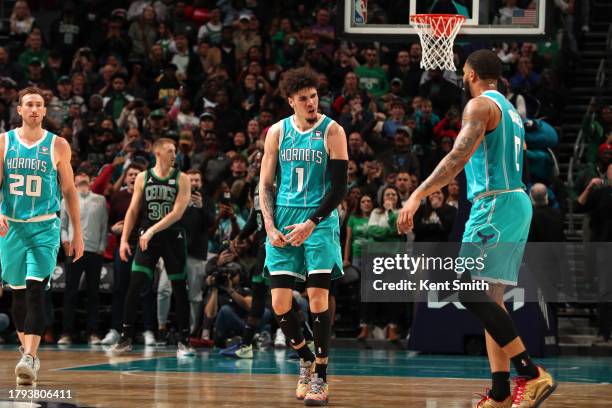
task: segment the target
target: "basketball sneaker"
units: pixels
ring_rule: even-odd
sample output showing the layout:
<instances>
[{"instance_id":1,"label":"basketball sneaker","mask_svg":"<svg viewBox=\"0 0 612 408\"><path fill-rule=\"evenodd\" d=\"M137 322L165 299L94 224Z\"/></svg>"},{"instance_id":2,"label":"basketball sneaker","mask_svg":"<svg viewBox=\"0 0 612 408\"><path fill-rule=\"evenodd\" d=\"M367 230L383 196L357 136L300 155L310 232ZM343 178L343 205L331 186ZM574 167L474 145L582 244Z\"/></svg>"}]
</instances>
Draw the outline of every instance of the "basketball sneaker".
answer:
<instances>
[{"instance_id":1,"label":"basketball sneaker","mask_svg":"<svg viewBox=\"0 0 612 408\"><path fill-rule=\"evenodd\" d=\"M102 346L103 345L113 345L119 341L120 337L120 335L118 331L114 329L110 329L109 331L101 341Z\"/></svg>"},{"instance_id":2,"label":"basketball sneaker","mask_svg":"<svg viewBox=\"0 0 612 408\"><path fill-rule=\"evenodd\" d=\"M180 341L177 344L177 358L194 357L196 354L195 350L186 342L184 343Z\"/></svg>"},{"instance_id":3,"label":"basketball sneaker","mask_svg":"<svg viewBox=\"0 0 612 408\"><path fill-rule=\"evenodd\" d=\"M304 406L326 406L328 403L328 384L324 380L320 378L315 374L313 374L310 381L310 388L304 399Z\"/></svg>"},{"instance_id":4,"label":"basketball sneaker","mask_svg":"<svg viewBox=\"0 0 612 408\"><path fill-rule=\"evenodd\" d=\"M286 339L284 334L280 328L278 328L275 335L274 346L275 348L280 349L284 349L286 346Z\"/></svg>"},{"instance_id":5,"label":"basketball sneaker","mask_svg":"<svg viewBox=\"0 0 612 408\"><path fill-rule=\"evenodd\" d=\"M508 396L505 400L500 402L495 400L489 396L489 389L485 389L485 394L480 394L481 400L476 404L475 408L511 408L512 404L512 396Z\"/></svg>"},{"instance_id":6,"label":"basketball sneaker","mask_svg":"<svg viewBox=\"0 0 612 408\"><path fill-rule=\"evenodd\" d=\"M236 358L241 359L253 359L253 349L252 345L236 344L226 349L222 349L219 354L224 356Z\"/></svg>"},{"instance_id":7,"label":"basketball sneaker","mask_svg":"<svg viewBox=\"0 0 612 408\"><path fill-rule=\"evenodd\" d=\"M143 332L143 334L144 342L145 346L155 346L157 342L154 334L153 331L149 330L147 330Z\"/></svg>"},{"instance_id":8,"label":"basketball sneaker","mask_svg":"<svg viewBox=\"0 0 612 408\"><path fill-rule=\"evenodd\" d=\"M25 354L23 347L20 347L20 351L22 355L21 359L17 364L15 368L16 381L17 385L32 385L37 379L37 374L40 367L40 361L38 357L34 357L29 354Z\"/></svg>"},{"instance_id":9,"label":"basketball sneaker","mask_svg":"<svg viewBox=\"0 0 612 408\"><path fill-rule=\"evenodd\" d=\"M296 398L302 401L310 390L310 386L311 376L313 375L315 367L315 363L308 361L300 360L300 372L298 381L296 389Z\"/></svg>"},{"instance_id":10,"label":"basketball sneaker","mask_svg":"<svg viewBox=\"0 0 612 408\"><path fill-rule=\"evenodd\" d=\"M115 344L110 348L110 352L113 354L120 354L126 352L128 352L132 350L132 342L131 338L122 336L121 337L117 343Z\"/></svg>"},{"instance_id":11,"label":"basketball sneaker","mask_svg":"<svg viewBox=\"0 0 612 408\"><path fill-rule=\"evenodd\" d=\"M555 390L557 388L557 384L549 373L539 366L538 365L539 376L530 380L520 377L513 379L515 386L514 385L512 400L513 398L512 408L532 408L539 407L543 401L547 399Z\"/></svg>"}]
</instances>

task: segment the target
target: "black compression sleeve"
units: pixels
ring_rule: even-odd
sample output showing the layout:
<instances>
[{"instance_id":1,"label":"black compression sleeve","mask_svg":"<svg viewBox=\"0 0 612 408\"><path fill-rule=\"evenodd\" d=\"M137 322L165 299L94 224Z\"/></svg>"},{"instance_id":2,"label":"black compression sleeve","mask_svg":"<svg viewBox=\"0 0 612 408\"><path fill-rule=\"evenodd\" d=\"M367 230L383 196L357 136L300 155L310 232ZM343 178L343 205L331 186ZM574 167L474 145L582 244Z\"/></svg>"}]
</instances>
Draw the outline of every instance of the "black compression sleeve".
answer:
<instances>
[{"instance_id":1,"label":"black compression sleeve","mask_svg":"<svg viewBox=\"0 0 612 408\"><path fill-rule=\"evenodd\" d=\"M238 236L239 240L243 240L256 231L257 227L256 215L256 211L253 207L250 212L247 220L243 228Z\"/></svg>"},{"instance_id":2,"label":"black compression sleeve","mask_svg":"<svg viewBox=\"0 0 612 408\"><path fill-rule=\"evenodd\" d=\"M330 159L328 165L330 170L331 188L328 190L323 198L321 203L315 212L309 219L317 225L332 212L340 204L347 194L347 178L348 160Z\"/></svg>"}]
</instances>

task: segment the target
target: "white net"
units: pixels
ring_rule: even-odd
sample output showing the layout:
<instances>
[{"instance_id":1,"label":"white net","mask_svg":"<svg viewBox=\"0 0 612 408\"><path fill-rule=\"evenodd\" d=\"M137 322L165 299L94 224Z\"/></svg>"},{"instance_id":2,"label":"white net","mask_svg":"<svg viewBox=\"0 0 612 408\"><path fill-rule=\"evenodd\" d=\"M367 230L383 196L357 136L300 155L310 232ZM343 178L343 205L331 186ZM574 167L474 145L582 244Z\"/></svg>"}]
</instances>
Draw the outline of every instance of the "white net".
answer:
<instances>
[{"instance_id":1,"label":"white net","mask_svg":"<svg viewBox=\"0 0 612 408\"><path fill-rule=\"evenodd\" d=\"M463 15L437 15L417 14L410 17L411 24L413 25L419 36L422 48L421 68L428 70L434 69L449 70L455 71L456 69L453 60L453 48L454 40L459 30L466 19Z\"/></svg>"}]
</instances>

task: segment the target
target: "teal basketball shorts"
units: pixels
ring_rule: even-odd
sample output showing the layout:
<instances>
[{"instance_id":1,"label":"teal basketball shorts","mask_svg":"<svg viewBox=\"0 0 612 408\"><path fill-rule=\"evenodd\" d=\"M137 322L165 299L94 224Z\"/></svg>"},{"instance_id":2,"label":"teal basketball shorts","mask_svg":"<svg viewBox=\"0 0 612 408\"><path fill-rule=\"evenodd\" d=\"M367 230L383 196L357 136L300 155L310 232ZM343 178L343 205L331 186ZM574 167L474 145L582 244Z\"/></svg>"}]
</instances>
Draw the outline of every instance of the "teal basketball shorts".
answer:
<instances>
[{"instance_id":1,"label":"teal basketball shorts","mask_svg":"<svg viewBox=\"0 0 612 408\"><path fill-rule=\"evenodd\" d=\"M331 280L343 277L340 237L340 230L338 213L335 209L329 216L316 226L312 233L301 246L295 247L288 244L283 247L274 247L266 238L266 256L264 266L264 276L275 275L290 275L301 281L305 281L308 275L320 273L331 273ZM316 208L305 208L277 206L275 210L275 226L282 234L288 234L287 226L305 222L314 212Z\"/></svg>"},{"instance_id":2,"label":"teal basketball shorts","mask_svg":"<svg viewBox=\"0 0 612 408\"><path fill-rule=\"evenodd\" d=\"M463 235L460 256L473 258L481 257L483 267L470 270L472 278L490 282L511 285L516 285L530 226L532 215L532 207L531 200L525 192L519 190L489 195L474 201Z\"/></svg>"},{"instance_id":3,"label":"teal basketball shorts","mask_svg":"<svg viewBox=\"0 0 612 408\"><path fill-rule=\"evenodd\" d=\"M58 217L49 220L34 222L20 222L8 221L9 229L6 237L0 237L0 260L2 272L1 280L13 289L25 289L27 279L42 281L52 275L56 264L60 242L60 221Z\"/></svg>"}]
</instances>

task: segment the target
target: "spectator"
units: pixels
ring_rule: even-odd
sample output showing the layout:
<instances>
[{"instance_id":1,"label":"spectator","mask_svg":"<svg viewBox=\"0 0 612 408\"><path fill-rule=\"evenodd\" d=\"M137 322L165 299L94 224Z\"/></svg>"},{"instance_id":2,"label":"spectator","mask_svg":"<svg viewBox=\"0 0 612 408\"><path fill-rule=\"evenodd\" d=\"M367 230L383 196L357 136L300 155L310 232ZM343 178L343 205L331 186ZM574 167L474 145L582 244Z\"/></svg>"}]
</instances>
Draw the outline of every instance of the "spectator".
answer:
<instances>
[{"instance_id":1,"label":"spectator","mask_svg":"<svg viewBox=\"0 0 612 408\"><path fill-rule=\"evenodd\" d=\"M520 57L518 64L517 72L510 80L510 84L514 92L517 92L533 94L536 90L540 82L540 76L533 71L533 64L529 58L525 57Z\"/></svg>"},{"instance_id":2,"label":"spectator","mask_svg":"<svg viewBox=\"0 0 612 408\"><path fill-rule=\"evenodd\" d=\"M14 49L18 50L32 31L37 25L35 18L31 15L29 6L27 1L23 0L17 0L14 5L10 18L10 34L11 42L15 45Z\"/></svg>"},{"instance_id":3,"label":"spectator","mask_svg":"<svg viewBox=\"0 0 612 408\"><path fill-rule=\"evenodd\" d=\"M401 99L396 99L391 102L390 107L390 117L384 122L383 129L383 135L387 138L392 139L396 132L397 128L404 125L405 108L404 103Z\"/></svg>"},{"instance_id":4,"label":"spectator","mask_svg":"<svg viewBox=\"0 0 612 408\"><path fill-rule=\"evenodd\" d=\"M563 242L566 241L564 229L564 218L559 209L553 208L549 205L548 190L544 184L536 183L530 189L529 194L534 207L528 240L530 242Z\"/></svg>"},{"instance_id":5,"label":"spectator","mask_svg":"<svg viewBox=\"0 0 612 408\"><path fill-rule=\"evenodd\" d=\"M408 49L402 49L398 51L396 58L395 63L391 69L389 76L394 79L396 78L401 81L401 86L400 97L414 96L417 94L422 71L417 65L416 69L411 61L410 53Z\"/></svg>"},{"instance_id":6,"label":"spectator","mask_svg":"<svg viewBox=\"0 0 612 408\"><path fill-rule=\"evenodd\" d=\"M400 196L400 200L403 205L408 199L410 195L416 188L416 186L412 185L412 181L410 173L404 171L400 171L397 175L395 182L395 186Z\"/></svg>"},{"instance_id":7,"label":"spectator","mask_svg":"<svg viewBox=\"0 0 612 408\"><path fill-rule=\"evenodd\" d=\"M10 57L9 50L5 47L0 47L0 77L8 77L15 81L19 83L23 80L24 76L22 67L17 63L13 61Z\"/></svg>"},{"instance_id":8,"label":"spectator","mask_svg":"<svg viewBox=\"0 0 612 408\"><path fill-rule=\"evenodd\" d=\"M443 116L445 112L447 112L451 105L460 105L461 100L461 91L458 86L452 83L444 77L442 70L437 69L433 70L427 71L428 79L419 86L419 95L424 98L428 99L431 103L434 111L437 116ZM421 112L423 112L426 108L426 102L423 102Z\"/></svg>"},{"instance_id":9,"label":"spectator","mask_svg":"<svg viewBox=\"0 0 612 408\"><path fill-rule=\"evenodd\" d=\"M406 171L412 174L416 174L420 176L420 170L421 168L419 160L416 155L412 151L412 135L410 129L404 126L398 128L395 133L394 142L390 149L380 154L380 158L384 165L386 174L393 173L398 173L401 171Z\"/></svg>"},{"instance_id":10,"label":"spectator","mask_svg":"<svg viewBox=\"0 0 612 408\"><path fill-rule=\"evenodd\" d=\"M104 111L116 121L118 121L122 111L134 98L133 96L126 93L125 89L126 83L126 79L124 75L116 72L111 78L111 88L105 93L103 93L104 97Z\"/></svg>"},{"instance_id":11,"label":"spectator","mask_svg":"<svg viewBox=\"0 0 612 408\"><path fill-rule=\"evenodd\" d=\"M33 86L38 87L42 89L48 88L52 89L56 87L53 80L48 73L48 71L43 68L43 62L37 57L33 57L35 58L30 59L27 69L26 76L18 86L23 87Z\"/></svg>"},{"instance_id":12,"label":"spectator","mask_svg":"<svg viewBox=\"0 0 612 408\"><path fill-rule=\"evenodd\" d=\"M378 49L373 45L369 45L364 50L364 52L366 63L355 68L355 72L359 79L360 87L370 93L377 98L387 93L389 86L387 76L385 72L378 62Z\"/></svg>"},{"instance_id":13,"label":"spectator","mask_svg":"<svg viewBox=\"0 0 612 408\"><path fill-rule=\"evenodd\" d=\"M241 114L229 103L229 99L227 91L222 89L216 92L215 97L215 101L216 105L215 109L215 113L217 120L215 123L215 129L220 137L219 141L224 150L230 146L232 134L244 128L244 123Z\"/></svg>"},{"instance_id":14,"label":"spectator","mask_svg":"<svg viewBox=\"0 0 612 408\"><path fill-rule=\"evenodd\" d=\"M366 127L367 123L371 121L374 117L371 111L366 106L364 107L362 98L360 94L356 94L346 99L349 108L347 112L343 113L338 120L338 123L344 128L347 133L360 132Z\"/></svg>"},{"instance_id":15,"label":"spectator","mask_svg":"<svg viewBox=\"0 0 612 408\"><path fill-rule=\"evenodd\" d=\"M243 13L239 16L239 20L236 26L238 30L234 32L234 43L236 47L236 60L242 65L247 59L247 54L250 48L254 47L258 47L262 45L262 40L259 34L259 21L256 16L247 13Z\"/></svg>"},{"instance_id":16,"label":"spectator","mask_svg":"<svg viewBox=\"0 0 612 408\"><path fill-rule=\"evenodd\" d=\"M371 212L368 224L368 234L375 242L392 242L399 241L400 237L397 232L396 223L398 210L401 208L401 203L397 189L392 186L388 186L383 190L381 199L379 201L379 206Z\"/></svg>"},{"instance_id":17,"label":"spectator","mask_svg":"<svg viewBox=\"0 0 612 408\"><path fill-rule=\"evenodd\" d=\"M443 119L439 122L438 122L434 128L434 137L436 142L441 142L444 137L450 137L454 141L458 135L461 128L461 121L459 109L455 106L451 106L449 110L446 113Z\"/></svg>"},{"instance_id":18,"label":"spectator","mask_svg":"<svg viewBox=\"0 0 612 408\"><path fill-rule=\"evenodd\" d=\"M18 61L25 70L34 58L37 58L40 62L43 68L47 65L48 55L49 54L48 50L43 47L42 35L38 31L34 31L29 34L26 43L25 41L26 49L18 56Z\"/></svg>"},{"instance_id":19,"label":"spectator","mask_svg":"<svg viewBox=\"0 0 612 408\"><path fill-rule=\"evenodd\" d=\"M220 9L215 7L211 10L209 14L209 18L208 22L200 27L197 35L198 41L206 40L212 45L219 45L221 42L221 34L222 28L221 17L221 13Z\"/></svg>"},{"instance_id":20,"label":"spectator","mask_svg":"<svg viewBox=\"0 0 612 408\"><path fill-rule=\"evenodd\" d=\"M505 0L505 6L499 9L495 18L494 19L493 24L496 24L509 26L513 25L513 16L516 10L523 10L517 6L518 0Z\"/></svg>"},{"instance_id":21,"label":"spectator","mask_svg":"<svg viewBox=\"0 0 612 408\"><path fill-rule=\"evenodd\" d=\"M85 113L87 109L83 99L79 96L72 95L72 84L68 76L61 76L57 82L57 95L52 100L50 108L56 107L59 112L58 120L61 125L69 118L70 105L76 104L81 113Z\"/></svg>"},{"instance_id":22,"label":"spectator","mask_svg":"<svg viewBox=\"0 0 612 408\"><path fill-rule=\"evenodd\" d=\"M62 14L51 24L50 33L50 43L53 49L59 51L61 56L64 61L70 61L81 42L82 31L80 22L76 13L74 1L68 0L64 2Z\"/></svg>"},{"instance_id":23,"label":"spectator","mask_svg":"<svg viewBox=\"0 0 612 408\"><path fill-rule=\"evenodd\" d=\"M414 218L414 229L415 241L422 242L447 242L449 233L452 229L455 218L457 212L456 208L445 203L445 199L441 189L430 194L416 212Z\"/></svg>"},{"instance_id":24,"label":"spectator","mask_svg":"<svg viewBox=\"0 0 612 408\"><path fill-rule=\"evenodd\" d=\"M132 43L132 47L131 51L132 55L143 58L149 54L151 46L154 44L157 36L156 17L156 13L153 6L148 5L143 8L142 13L138 18L131 23L128 33Z\"/></svg>"},{"instance_id":25,"label":"spectator","mask_svg":"<svg viewBox=\"0 0 612 408\"><path fill-rule=\"evenodd\" d=\"M210 252L219 253L219 249L236 237L246 222L241 215L236 213L235 205L231 202L232 198L230 187L224 180L219 186L216 193L217 197L217 206L216 215L213 226L211 227L210 232L214 240L210 248Z\"/></svg>"},{"instance_id":26,"label":"spectator","mask_svg":"<svg viewBox=\"0 0 612 408\"><path fill-rule=\"evenodd\" d=\"M122 61L126 61L131 49L131 42L130 37L126 35L122 27L125 19L118 15L113 17L108 24L107 33L105 38L100 48L100 56L107 57L110 55L116 55L120 57Z\"/></svg>"},{"instance_id":27,"label":"spectator","mask_svg":"<svg viewBox=\"0 0 612 408\"><path fill-rule=\"evenodd\" d=\"M74 263L69 255L73 232L72 225L69 221L64 200L61 206L61 232L62 244L67 257L65 266L66 286L64 294L63 325L63 334L57 342L61 345L70 344L75 334L74 322L76 305L78 298L79 284L82 273L85 272L87 295L87 331L89 338L89 344L94 345L100 344L101 340L98 336L99 296L99 285L104 251L107 243L108 214L104 197L91 192L89 175L85 173L76 173L75 178L75 185L79 191L80 215L85 251L81 259Z\"/></svg>"},{"instance_id":28,"label":"spectator","mask_svg":"<svg viewBox=\"0 0 612 408\"><path fill-rule=\"evenodd\" d=\"M457 179L453 179L448 185L447 187L446 204L458 209L459 205L460 193L460 188L459 183Z\"/></svg>"},{"instance_id":29,"label":"spectator","mask_svg":"<svg viewBox=\"0 0 612 408\"><path fill-rule=\"evenodd\" d=\"M440 120L439 116L433 112L433 106L431 101L427 99L422 99L419 106L415 111L416 131L414 135L415 143L423 147L429 147L434 139L434 132L433 130Z\"/></svg>"},{"instance_id":30,"label":"spectator","mask_svg":"<svg viewBox=\"0 0 612 408\"><path fill-rule=\"evenodd\" d=\"M358 206L353 214L349 215L346 230L346 237L344 255L344 267L351 265L361 270L361 260L362 246L370 241L368 234L368 227L369 219L373 209L373 201L371 197L367 195L362 195Z\"/></svg>"},{"instance_id":31,"label":"spectator","mask_svg":"<svg viewBox=\"0 0 612 408\"><path fill-rule=\"evenodd\" d=\"M173 55L170 61L173 64L177 66L176 75L177 79L181 82L184 82L186 78L187 68L190 61L198 59L189 46L189 42L188 35L183 32L176 32L174 39L175 48L171 50Z\"/></svg>"}]
</instances>

